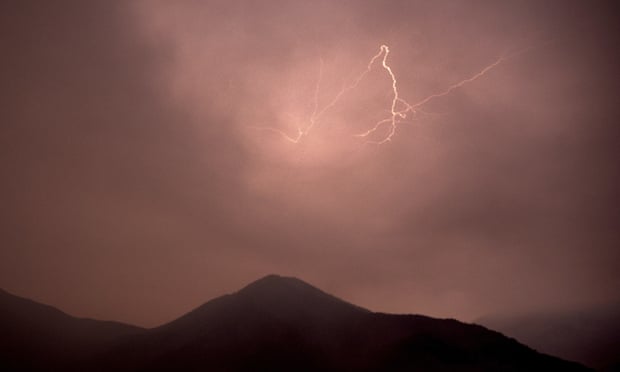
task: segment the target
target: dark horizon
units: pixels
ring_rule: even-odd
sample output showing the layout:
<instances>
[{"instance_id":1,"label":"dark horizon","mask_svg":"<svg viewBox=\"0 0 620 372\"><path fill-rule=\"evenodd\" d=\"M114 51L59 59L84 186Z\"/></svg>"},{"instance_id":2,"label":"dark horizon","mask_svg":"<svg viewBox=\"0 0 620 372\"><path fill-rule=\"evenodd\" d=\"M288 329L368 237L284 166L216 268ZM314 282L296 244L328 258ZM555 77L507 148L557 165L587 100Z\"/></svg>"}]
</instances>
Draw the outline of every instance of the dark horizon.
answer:
<instances>
[{"instance_id":1,"label":"dark horizon","mask_svg":"<svg viewBox=\"0 0 620 372\"><path fill-rule=\"evenodd\" d=\"M532 370L591 371L588 367L574 361L561 359L535 350L497 332L478 325L417 315L399 315L373 312L337 298L297 278L270 275L252 282L234 293L216 298L164 325L149 330L115 322L105 322L71 317L52 307L0 292L0 368L13 371L37 371L60 370L66 371L221 370L247 371L254 370L355 370L364 371L387 370L480 371L528 371Z\"/></svg>"},{"instance_id":2,"label":"dark horizon","mask_svg":"<svg viewBox=\"0 0 620 372\"><path fill-rule=\"evenodd\" d=\"M619 198L620 80L617 76L620 24L614 2L552 1L501 2L349 1L238 1L124 2L64 1L4 1L0 6L0 98L0 196L0 288L82 317L113 320L149 327L168 322L189 309L270 273L299 277L332 294L373 311L420 314L469 322L493 314L512 315L613 307L620 302ZM398 99L395 109L393 83L383 60L397 79ZM395 111L408 109L404 102L417 106L401 117ZM361 137L383 119L377 130Z\"/></svg>"}]
</instances>

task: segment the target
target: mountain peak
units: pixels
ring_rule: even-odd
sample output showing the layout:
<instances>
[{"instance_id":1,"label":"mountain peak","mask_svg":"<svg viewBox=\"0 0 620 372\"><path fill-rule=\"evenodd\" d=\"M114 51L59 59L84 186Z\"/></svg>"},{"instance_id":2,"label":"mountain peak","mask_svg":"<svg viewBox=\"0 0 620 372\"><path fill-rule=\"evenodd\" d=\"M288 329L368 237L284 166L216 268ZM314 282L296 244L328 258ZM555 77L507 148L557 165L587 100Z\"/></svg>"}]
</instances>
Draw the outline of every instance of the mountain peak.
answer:
<instances>
[{"instance_id":1,"label":"mountain peak","mask_svg":"<svg viewBox=\"0 0 620 372\"><path fill-rule=\"evenodd\" d=\"M275 274L270 274L255 281L245 286L245 287L238 291L239 294L257 291L274 290L281 290L293 292L300 291L313 291L322 292L317 288L297 278L282 276Z\"/></svg>"},{"instance_id":2,"label":"mountain peak","mask_svg":"<svg viewBox=\"0 0 620 372\"><path fill-rule=\"evenodd\" d=\"M281 276L283 275L273 274L269 274L259 279L258 279L251 283L246 286L246 287L257 283L266 282L272 283L283 282L303 282L303 281L295 277Z\"/></svg>"},{"instance_id":3,"label":"mountain peak","mask_svg":"<svg viewBox=\"0 0 620 372\"><path fill-rule=\"evenodd\" d=\"M235 315L237 323L242 320L254 319L254 317L267 316L291 323L304 323L311 324L318 319L326 319L333 322L337 322L346 317L370 313L370 311L342 300L323 291L297 278L272 274L261 278L247 285L235 293L219 297L209 301L178 319L170 323L161 326L160 329L170 329L178 326L189 329L195 329L200 325L208 324L212 319L228 318Z\"/></svg>"},{"instance_id":4,"label":"mountain peak","mask_svg":"<svg viewBox=\"0 0 620 372\"><path fill-rule=\"evenodd\" d=\"M126 326L76 319L41 304L26 302L15 311L0 301L0 328L9 331L0 333L0 365L18 366L17 370L31 370L32 366L58 370L149 370L156 366L164 370L424 370L484 371L505 370L515 371L540 370L586 371L582 366L537 353L513 340L482 327L420 316L404 316L370 312L332 296L296 278L269 275L250 284L236 293L216 298L178 319L155 329L145 331Z\"/></svg>"},{"instance_id":5,"label":"mountain peak","mask_svg":"<svg viewBox=\"0 0 620 372\"><path fill-rule=\"evenodd\" d=\"M326 307L331 308L345 308L351 310L358 310L368 311L325 292L295 277L289 277L272 274L255 281L238 291L235 295L239 297L247 299L263 306L276 303L278 307L285 306L302 307L310 306L318 309Z\"/></svg>"}]
</instances>

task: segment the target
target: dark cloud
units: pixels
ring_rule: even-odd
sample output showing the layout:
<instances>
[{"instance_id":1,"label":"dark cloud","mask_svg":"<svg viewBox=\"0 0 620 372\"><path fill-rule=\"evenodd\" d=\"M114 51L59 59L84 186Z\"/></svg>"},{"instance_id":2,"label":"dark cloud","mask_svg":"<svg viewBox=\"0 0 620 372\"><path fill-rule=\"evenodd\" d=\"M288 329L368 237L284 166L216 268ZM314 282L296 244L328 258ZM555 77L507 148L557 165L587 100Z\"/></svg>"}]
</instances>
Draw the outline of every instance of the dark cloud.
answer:
<instances>
[{"instance_id":1,"label":"dark cloud","mask_svg":"<svg viewBox=\"0 0 620 372\"><path fill-rule=\"evenodd\" d=\"M617 272L618 139L617 20L611 3L555 2L314 2L131 2L4 3L1 14L2 96L0 144L3 200L0 284L11 291L57 305L75 314L153 325L176 316L211 297L237 288L244 283L269 272L298 276L371 309L455 317L468 320L496 310L574 307L616 300L620 282ZM322 70L318 104L323 106L362 70L383 42L391 47L389 63L398 77L400 96L414 103L478 72L501 56L528 47L475 82L423 106L426 113L399 127L394 141L381 146L367 145L351 135L366 130L388 110L392 92L387 76L377 67L324 116L316 128L302 143L292 144L264 126L295 135L297 126L311 116L317 79Z\"/></svg>"}]
</instances>

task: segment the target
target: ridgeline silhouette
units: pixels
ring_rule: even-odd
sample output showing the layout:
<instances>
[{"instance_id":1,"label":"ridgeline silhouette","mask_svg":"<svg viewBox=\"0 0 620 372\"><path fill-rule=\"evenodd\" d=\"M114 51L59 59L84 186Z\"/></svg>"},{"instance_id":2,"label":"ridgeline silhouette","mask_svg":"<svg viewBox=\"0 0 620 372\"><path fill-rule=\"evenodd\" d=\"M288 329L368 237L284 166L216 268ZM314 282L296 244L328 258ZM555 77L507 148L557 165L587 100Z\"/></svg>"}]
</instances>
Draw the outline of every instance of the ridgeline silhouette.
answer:
<instances>
[{"instance_id":1,"label":"ridgeline silhouette","mask_svg":"<svg viewBox=\"0 0 620 372\"><path fill-rule=\"evenodd\" d=\"M0 370L51 370L134 371L171 370L179 371L210 370L240 371L247 370L293 371L340 370L380 371L393 370L449 371L589 371L586 367L537 352L501 334L476 325L418 315L396 315L372 312L338 299L298 279L270 275L250 284L236 293L215 298L174 321L152 329L145 329L118 323L74 318L56 309L0 291Z\"/></svg>"}]
</instances>

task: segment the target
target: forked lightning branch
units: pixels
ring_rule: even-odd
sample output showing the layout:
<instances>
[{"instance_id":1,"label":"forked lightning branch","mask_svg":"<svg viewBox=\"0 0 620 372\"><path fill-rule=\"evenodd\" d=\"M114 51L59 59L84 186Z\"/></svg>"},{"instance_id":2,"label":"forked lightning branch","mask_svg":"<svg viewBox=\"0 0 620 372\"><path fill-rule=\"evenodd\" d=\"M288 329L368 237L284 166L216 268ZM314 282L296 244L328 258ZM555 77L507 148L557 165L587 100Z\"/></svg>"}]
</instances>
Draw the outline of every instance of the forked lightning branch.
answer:
<instances>
[{"instance_id":1,"label":"forked lightning branch","mask_svg":"<svg viewBox=\"0 0 620 372\"><path fill-rule=\"evenodd\" d=\"M348 84L343 87L325 106L319 108L319 99L323 70L323 61L321 60L318 77L314 93L314 101L313 110L305 126L297 126L297 131L294 135L288 134L282 130L271 126L256 127L254 128L278 134L291 143L298 143L311 134L317 123L327 114L329 110L336 106L347 93L357 88L362 81L373 69L378 68L383 70L391 86L391 98L387 112L387 116L374 123L364 132L352 135L362 139L367 143L380 145L390 142L397 134L398 128L405 120L423 112L422 108L431 101L448 95L457 89L462 87L481 78L490 71L508 59L522 53L532 47L525 48L509 55L502 56L474 74L447 87L441 91L431 94L416 102L411 103L400 96L398 80L396 75L389 63L390 49L387 45L381 45L378 52L368 61L367 68Z\"/></svg>"}]
</instances>

